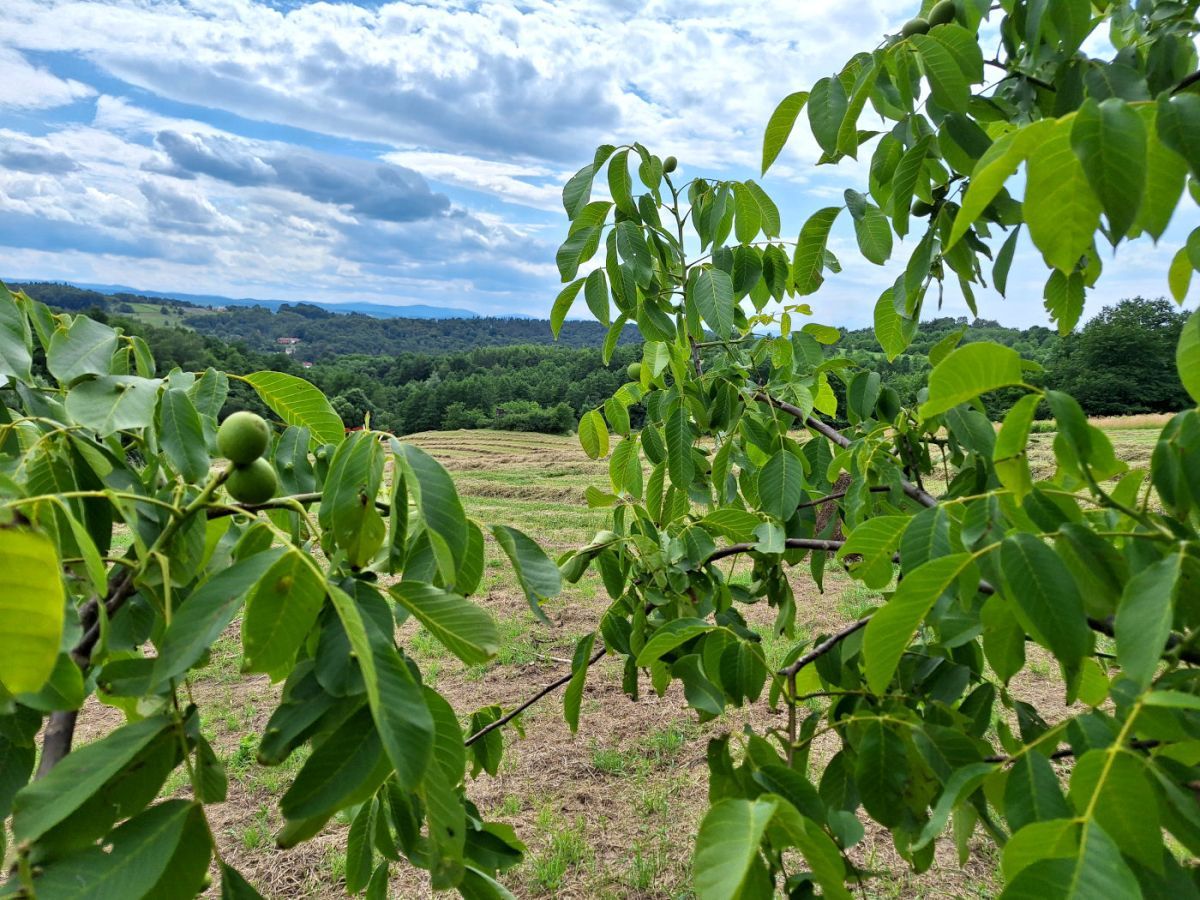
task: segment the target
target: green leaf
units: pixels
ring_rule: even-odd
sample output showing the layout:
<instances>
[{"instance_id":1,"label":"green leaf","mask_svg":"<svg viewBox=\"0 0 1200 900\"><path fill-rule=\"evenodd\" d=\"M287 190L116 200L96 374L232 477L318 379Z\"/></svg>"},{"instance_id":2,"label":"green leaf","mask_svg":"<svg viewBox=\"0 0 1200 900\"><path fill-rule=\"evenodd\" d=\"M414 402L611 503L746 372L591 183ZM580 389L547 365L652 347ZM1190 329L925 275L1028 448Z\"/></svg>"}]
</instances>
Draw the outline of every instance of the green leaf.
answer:
<instances>
[{"instance_id":1,"label":"green leaf","mask_svg":"<svg viewBox=\"0 0 1200 900\"><path fill-rule=\"evenodd\" d=\"M723 507L714 510L706 515L699 523L705 527L723 535L734 542L749 541L754 535L754 531L763 522L759 517L747 511L731 507Z\"/></svg>"},{"instance_id":2,"label":"green leaf","mask_svg":"<svg viewBox=\"0 0 1200 900\"><path fill-rule=\"evenodd\" d=\"M800 460L787 449L780 449L759 470L757 483L761 509L766 513L782 521L786 522L796 510L805 489L804 468Z\"/></svg>"},{"instance_id":3,"label":"green leaf","mask_svg":"<svg viewBox=\"0 0 1200 900\"><path fill-rule=\"evenodd\" d=\"M689 299L708 325L719 338L728 338L733 327L734 317L734 294L732 281L727 273L717 268L709 267L702 270L688 282Z\"/></svg>"},{"instance_id":4,"label":"green leaf","mask_svg":"<svg viewBox=\"0 0 1200 900\"><path fill-rule=\"evenodd\" d=\"M1176 363L1179 376L1188 393L1196 403L1200 406L1200 310L1193 312L1186 321L1181 331L1176 352Z\"/></svg>"},{"instance_id":5,"label":"green leaf","mask_svg":"<svg viewBox=\"0 0 1200 900\"><path fill-rule=\"evenodd\" d=\"M53 541L46 535L23 528L1 527L0 532L0 620L4 623L0 630L0 682L12 693L36 692L41 689L55 667L63 629L65 597L60 565Z\"/></svg>"},{"instance_id":6,"label":"green leaf","mask_svg":"<svg viewBox=\"0 0 1200 900\"><path fill-rule=\"evenodd\" d=\"M796 292L801 295L813 294L823 282L824 278L822 272L825 262L825 252L829 234L833 224L843 207L827 207L813 214L802 227L793 260L793 276Z\"/></svg>"},{"instance_id":7,"label":"green leaf","mask_svg":"<svg viewBox=\"0 0 1200 900\"><path fill-rule=\"evenodd\" d=\"M648 286L653 275L653 269L651 257L642 229L632 220L624 220L616 224L616 248L621 259L633 267L637 283L641 286Z\"/></svg>"},{"instance_id":8,"label":"green leaf","mask_svg":"<svg viewBox=\"0 0 1200 900\"><path fill-rule=\"evenodd\" d=\"M298 820L327 816L353 802L357 795L366 793L364 786L373 781L384 757L379 735L371 720L370 709L364 707L347 719L312 752L280 801L280 810L287 819Z\"/></svg>"},{"instance_id":9,"label":"green leaf","mask_svg":"<svg viewBox=\"0 0 1200 900\"><path fill-rule=\"evenodd\" d=\"M59 327L53 334L46 356L46 366L60 383L68 384L85 375L110 375L113 355L118 345L117 331L84 315L76 315L68 328Z\"/></svg>"},{"instance_id":10,"label":"green leaf","mask_svg":"<svg viewBox=\"0 0 1200 900\"><path fill-rule=\"evenodd\" d=\"M1019 502L1032 490L1032 478L1027 455L1028 440L1035 411L1042 398L1040 394L1027 394L1016 402L1006 415L997 436L993 454L993 462L997 477L1003 486L1012 491Z\"/></svg>"},{"instance_id":11,"label":"green leaf","mask_svg":"<svg viewBox=\"0 0 1200 900\"><path fill-rule=\"evenodd\" d=\"M1159 821L1159 807L1144 763L1139 757L1115 746L1090 750L1078 758L1070 779L1069 798L1079 816L1089 817L1117 842L1124 854L1155 870L1161 870L1163 842Z\"/></svg>"},{"instance_id":12,"label":"green leaf","mask_svg":"<svg viewBox=\"0 0 1200 900\"><path fill-rule=\"evenodd\" d=\"M32 362L32 338L29 321L6 286L0 281L0 375L12 376L27 383L32 380L31 366Z\"/></svg>"},{"instance_id":13,"label":"green leaf","mask_svg":"<svg viewBox=\"0 0 1200 900\"><path fill-rule=\"evenodd\" d=\"M1001 296L1006 296L1007 281L1020 233L1020 227L1018 224L1012 231L1001 247L996 257L992 274L994 287Z\"/></svg>"},{"instance_id":14,"label":"green leaf","mask_svg":"<svg viewBox=\"0 0 1200 900\"><path fill-rule=\"evenodd\" d=\"M1023 377L1020 355L1013 349L989 342L977 342L960 347L952 352L933 369L929 377L928 400L919 407L922 418L928 419L989 391L1002 387L1023 384Z\"/></svg>"},{"instance_id":15,"label":"green leaf","mask_svg":"<svg viewBox=\"0 0 1200 900\"><path fill-rule=\"evenodd\" d=\"M836 900L851 900L852 896L845 888L846 868L838 847L815 820L801 814L792 803L781 797L776 800L778 806L771 825L783 828L788 839L797 847L812 871L813 877L820 886L824 897ZM792 771L780 766L768 766L781 774L795 775ZM775 800L775 796L762 799ZM804 777L796 775L803 782Z\"/></svg>"},{"instance_id":16,"label":"green leaf","mask_svg":"<svg viewBox=\"0 0 1200 900\"><path fill-rule=\"evenodd\" d=\"M1088 822L1082 829L1078 849L1068 858L1041 859L1022 869L1001 894L1001 900L1092 900L1099 897L1132 898L1143 896L1137 881L1117 846L1095 822ZM1058 851L1052 843L1042 847L1048 853ZM1070 825L1056 825L1059 834Z\"/></svg>"},{"instance_id":17,"label":"green leaf","mask_svg":"<svg viewBox=\"0 0 1200 900\"><path fill-rule=\"evenodd\" d=\"M954 771L946 783L930 816L911 849L914 851L922 849L939 836L945 827L953 810L958 806L978 788L984 779L996 771L995 763L973 763Z\"/></svg>"},{"instance_id":18,"label":"green leaf","mask_svg":"<svg viewBox=\"0 0 1200 900\"><path fill-rule=\"evenodd\" d=\"M202 657L242 608L245 597L281 557L285 550L281 546L239 560L230 567L218 572L191 593L186 602L176 611L159 644L152 680L154 684L161 684L184 673Z\"/></svg>"},{"instance_id":19,"label":"green leaf","mask_svg":"<svg viewBox=\"0 0 1200 900\"><path fill-rule=\"evenodd\" d=\"M1146 130L1142 119L1131 105L1115 97L1099 103L1089 97L1076 112L1070 135L1071 145L1083 168L1085 174L1108 219L1113 244L1130 231L1139 211L1146 184L1147 143Z\"/></svg>"},{"instance_id":20,"label":"green leaf","mask_svg":"<svg viewBox=\"0 0 1200 900\"><path fill-rule=\"evenodd\" d=\"M1156 241L1160 239L1175 212L1184 188L1188 167L1185 159L1161 141L1157 128L1157 105L1144 104L1137 107L1137 113L1141 116L1147 139L1146 166L1146 183L1142 204L1134 224L1135 232L1146 231Z\"/></svg>"},{"instance_id":21,"label":"green leaf","mask_svg":"<svg viewBox=\"0 0 1200 900\"><path fill-rule=\"evenodd\" d=\"M546 555L538 544L522 532L509 526L496 525L491 528L493 535L511 561L531 609L541 621L548 621L540 607L540 601L554 597L561 591L561 576L558 567Z\"/></svg>"},{"instance_id":22,"label":"green leaf","mask_svg":"<svg viewBox=\"0 0 1200 900\"><path fill-rule=\"evenodd\" d=\"M865 724L858 748L855 778L864 808L879 823L889 827L899 824L904 814L904 796L909 780L905 742L882 719L869 719Z\"/></svg>"},{"instance_id":23,"label":"green leaf","mask_svg":"<svg viewBox=\"0 0 1200 900\"><path fill-rule=\"evenodd\" d=\"M595 631L583 636L577 643L572 660L572 673L564 695L564 716L572 734L577 733L582 695L589 666L589 662L595 639Z\"/></svg>"},{"instance_id":24,"label":"green leaf","mask_svg":"<svg viewBox=\"0 0 1200 900\"><path fill-rule=\"evenodd\" d=\"M351 566L362 567L368 564L383 544L387 531L375 504L383 478L385 452L376 435L369 432L357 432L350 435L337 447L330 462L318 515L320 524L336 545L344 551ZM423 514L429 513L431 503L423 497L427 479L418 474L407 484ZM461 514L449 549L456 559L461 557L465 544L465 527ZM439 527L441 518L448 518L448 511L439 506L432 513L440 519L429 525L435 533L444 537ZM431 458L425 457L432 464L430 474L441 469ZM423 452L414 449L414 454Z\"/></svg>"},{"instance_id":25,"label":"green leaf","mask_svg":"<svg viewBox=\"0 0 1200 900\"><path fill-rule=\"evenodd\" d=\"M372 718L387 757L395 771L397 780L402 787L413 789L419 784L430 762L434 732L433 719L421 689L408 666L396 650L391 636L374 632L368 637L367 627L353 598L331 583L327 588L362 672Z\"/></svg>"},{"instance_id":26,"label":"green leaf","mask_svg":"<svg viewBox=\"0 0 1200 900\"><path fill-rule=\"evenodd\" d=\"M494 619L488 611L463 597L423 583L412 581L403 581L388 588L391 596L420 622L430 634L467 665L483 664L495 654L499 646L499 638Z\"/></svg>"},{"instance_id":27,"label":"green leaf","mask_svg":"<svg viewBox=\"0 0 1200 900\"><path fill-rule=\"evenodd\" d=\"M698 636L714 630L714 626L701 619L693 618L680 618L669 621L653 632L637 656L636 663L639 668L646 668L656 662L665 654Z\"/></svg>"},{"instance_id":28,"label":"green leaf","mask_svg":"<svg viewBox=\"0 0 1200 900\"><path fill-rule=\"evenodd\" d=\"M449 567L439 559L439 567L445 576L448 571L456 571L458 562L465 558L468 541L466 516L453 481L441 464L419 448L411 444L394 442L393 449L401 459L409 475L407 486L413 497L437 550L439 546L450 556Z\"/></svg>"},{"instance_id":29,"label":"green leaf","mask_svg":"<svg viewBox=\"0 0 1200 900\"><path fill-rule=\"evenodd\" d=\"M569 220L574 220L579 213L589 203L595 169L594 164L588 164L580 169L565 185L562 192L562 199L564 208Z\"/></svg>"},{"instance_id":30,"label":"green leaf","mask_svg":"<svg viewBox=\"0 0 1200 900\"><path fill-rule=\"evenodd\" d=\"M892 234L888 221L878 207L868 204L860 217L855 217L854 224L857 241L861 252L866 259L877 265L883 265L892 253Z\"/></svg>"},{"instance_id":31,"label":"green leaf","mask_svg":"<svg viewBox=\"0 0 1200 900\"><path fill-rule=\"evenodd\" d=\"M585 453L592 459L598 459L608 454L609 448L609 435L605 421L599 411L593 409L583 414L578 425L578 435L580 443Z\"/></svg>"},{"instance_id":32,"label":"green leaf","mask_svg":"<svg viewBox=\"0 0 1200 900\"><path fill-rule=\"evenodd\" d=\"M167 390L162 392L159 401L159 440L164 452L176 470L189 482L198 483L208 474L210 464L203 427L199 414L187 393L181 390Z\"/></svg>"},{"instance_id":33,"label":"green leaf","mask_svg":"<svg viewBox=\"0 0 1200 900\"><path fill-rule=\"evenodd\" d=\"M1071 146L1071 122L1065 120L1046 133L1030 152L1023 210L1032 240L1043 255L1047 264L1067 274L1074 271L1082 256L1090 251L1095 231L1099 227L1101 206L1090 185L1081 163Z\"/></svg>"},{"instance_id":34,"label":"green leaf","mask_svg":"<svg viewBox=\"0 0 1200 900\"><path fill-rule=\"evenodd\" d=\"M105 847L95 846L54 861L45 867L34 882L38 896L77 900L124 900L131 897L152 896L152 890L168 868L190 820L198 820L202 814L199 807L189 801L178 799L163 802L146 810L117 828L105 842Z\"/></svg>"},{"instance_id":35,"label":"green leaf","mask_svg":"<svg viewBox=\"0 0 1200 900\"><path fill-rule=\"evenodd\" d=\"M789 95L781 101L769 119L764 136L762 155L762 174L765 174L771 165L778 157L790 136L796 120L808 100L809 95L807 91L799 91Z\"/></svg>"},{"instance_id":36,"label":"green leaf","mask_svg":"<svg viewBox=\"0 0 1200 900\"><path fill-rule=\"evenodd\" d=\"M221 900L263 900L261 894L251 885L244 878L237 870L222 862L220 866L221 872Z\"/></svg>"},{"instance_id":37,"label":"green leaf","mask_svg":"<svg viewBox=\"0 0 1200 900\"><path fill-rule=\"evenodd\" d=\"M600 323L606 327L610 324L610 310L609 297L606 277L604 269L595 269L588 276L585 283L585 299L589 309Z\"/></svg>"},{"instance_id":38,"label":"green leaf","mask_svg":"<svg viewBox=\"0 0 1200 900\"><path fill-rule=\"evenodd\" d=\"M680 403L675 403L665 421L665 434L668 472L672 485L686 491L694 476L694 467L691 454L693 435L686 408Z\"/></svg>"},{"instance_id":39,"label":"green leaf","mask_svg":"<svg viewBox=\"0 0 1200 900\"><path fill-rule=\"evenodd\" d=\"M245 376L244 380L254 388L263 402L287 424L306 427L310 430L312 448L327 443L340 443L345 435L345 426L324 394L316 387L302 378L284 373L268 371L261 371Z\"/></svg>"},{"instance_id":40,"label":"green leaf","mask_svg":"<svg viewBox=\"0 0 1200 900\"><path fill-rule=\"evenodd\" d=\"M861 555L862 561L852 565L851 572L869 588L877 590L887 587L893 577L893 565L892 558L902 534L911 520L908 516L891 516L883 515L870 518L855 527L839 550L837 556L842 559L849 555Z\"/></svg>"},{"instance_id":41,"label":"green leaf","mask_svg":"<svg viewBox=\"0 0 1200 900\"><path fill-rule=\"evenodd\" d=\"M822 150L829 154L836 154L838 133L848 108L848 99L845 87L838 78L823 77L814 84L808 99L807 110L811 130Z\"/></svg>"},{"instance_id":42,"label":"green leaf","mask_svg":"<svg viewBox=\"0 0 1200 900\"><path fill-rule=\"evenodd\" d=\"M759 205L762 232L769 237L778 237L780 233L781 223L779 211L776 205L762 188L751 179L744 182L746 188Z\"/></svg>"},{"instance_id":43,"label":"green leaf","mask_svg":"<svg viewBox=\"0 0 1200 900\"><path fill-rule=\"evenodd\" d=\"M970 94L970 85L954 51L935 34L916 34L908 38L918 49L934 101L943 108L955 112L965 112Z\"/></svg>"},{"instance_id":44,"label":"green leaf","mask_svg":"<svg viewBox=\"0 0 1200 900\"><path fill-rule=\"evenodd\" d=\"M1008 593L1027 618L1041 644L1047 647L1067 666L1074 666L1090 651L1092 642L1081 599L1069 571L1056 553L1036 536L1026 533L1017 533L1005 539L1001 547L1000 562Z\"/></svg>"},{"instance_id":45,"label":"green leaf","mask_svg":"<svg viewBox=\"0 0 1200 900\"><path fill-rule=\"evenodd\" d=\"M1120 600L1115 619L1115 635L1117 643L1117 658L1125 676L1131 679L1143 689L1149 686L1162 657L1174 618L1176 601L1184 584L1183 553L1177 553L1157 561L1138 572L1127 584Z\"/></svg>"},{"instance_id":46,"label":"green leaf","mask_svg":"<svg viewBox=\"0 0 1200 900\"><path fill-rule=\"evenodd\" d=\"M909 347L918 325L916 320L900 316L895 308L893 288L888 288L881 295L875 306L874 313L874 330L876 336L890 363L897 359Z\"/></svg>"},{"instance_id":47,"label":"green leaf","mask_svg":"<svg viewBox=\"0 0 1200 900\"><path fill-rule=\"evenodd\" d=\"M120 772L143 750L171 724L164 716L154 716L119 728L99 740L76 748L53 767L47 775L33 782L18 792L14 801L12 827L17 841L34 841L63 820L91 798L103 785Z\"/></svg>"},{"instance_id":48,"label":"green leaf","mask_svg":"<svg viewBox=\"0 0 1200 900\"><path fill-rule=\"evenodd\" d=\"M637 209L632 197L632 182L628 168L628 162L629 150L625 149L614 154L608 164L608 181L610 193L617 208L626 215L636 217Z\"/></svg>"},{"instance_id":49,"label":"green leaf","mask_svg":"<svg viewBox=\"0 0 1200 900\"><path fill-rule=\"evenodd\" d=\"M1082 314L1085 302L1085 287L1083 273L1073 271L1069 276L1058 270L1054 270L1049 277L1044 292L1044 305L1052 320L1057 321L1059 334L1064 337L1071 332L1077 324Z\"/></svg>"},{"instance_id":50,"label":"green leaf","mask_svg":"<svg viewBox=\"0 0 1200 900\"><path fill-rule=\"evenodd\" d=\"M904 153L897 164L892 180L891 202L893 223L896 233L903 238L907 233L912 200L917 181L923 171L925 161L930 149L931 137L927 135L920 139Z\"/></svg>"},{"instance_id":51,"label":"green leaf","mask_svg":"<svg viewBox=\"0 0 1200 900\"><path fill-rule=\"evenodd\" d=\"M908 572L888 602L873 614L866 627L863 642L864 674L873 693L884 694L902 656L918 627L939 597L950 587L972 560L971 554L959 553L932 560Z\"/></svg>"},{"instance_id":52,"label":"green leaf","mask_svg":"<svg viewBox=\"0 0 1200 900\"><path fill-rule=\"evenodd\" d=\"M1077 837L1078 825L1074 819L1060 819L1030 824L1014 833L1004 848L1001 860L1001 870L1004 878L1011 882L1026 868L1040 860L1072 858L1076 854L1078 844Z\"/></svg>"},{"instance_id":53,"label":"green leaf","mask_svg":"<svg viewBox=\"0 0 1200 900\"><path fill-rule=\"evenodd\" d=\"M586 279L578 278L563 288L554 301L550 315L551 329L556 340L558 339L565 318L584 283Z\"/></svg>"},{"instance_id":54,"label":"green leaf","mask_svg":"<svg viewBox=\"0 0 1200 900\"><path fill-rule=\"evenodd\" d=\"M1200 178L1200 96L1189 92L1182 92L1173 96L1164 93L1158 101L1156 122L1159 138L1165 146L1186 159L1194 178Z\"/></svg>"},{"instance_id":55,"label":"green leaf","mask_svg":"<svg viewBox=\"0 0 1200 900\"><path fill-rule=\"evenodd\" d=\"M777 801L770 799L747 800L727 797L715 803L704 817L697 836L693 867L694 889L698 900L726 900L743 896L742 891L756 858L764 834L777 808Z\"/></svg>"},{"instance_id":56,"label":"green leaf","mask_svg":"<svg viewBox=\"0 0 1200 900\"><path fill-rule=\"evenodd\" d=\"M1183 247L1179 249L1173 258L1168 271L1168 282L1172 297L1181 305L1186 298L1191 281L1193 269L1187 248Z\"/></svg>"},{"instance_id":57,"label":"green leaf","mask_svg":"<svg viewBox=\"0 0 1200 900\"><path fill-rule=\"evenodd\" d=\"M1055 125L1051 120L1039 120L1001 137L986 150L974 167L969 185L945 246L946 251L953 247L998 195L1006 182Z\"/></svg>"},{"instance_id":58,"label":"green leaf","mask_svg":"<svg viewBox=\"0 0 1200 900\"><path fill-rule=\"evenodd\" d=\"M104 437L119 431L148 427L153 421L160 382L129 375L104 376L79 383L69 390L66 401L66 412L78 423Z\"/></svg>"},{"instance_id":59,"label":"green leaf","mask_svg":"<svg viewBox=\"0 0 1200 900\"><path fill-rule=\"evenodd\" d=\"M1015 832L1034 822L1069 818L1071 813L1061 789L1058 776L1048 759L1039 752L1031 750L1021 755L1010 771L1005 785L1004 804L1004 813L1011 831Z\"/></svg>"},{"instance_id":60,"label":"green leaf","mask_svg":"<svg viewBox=\"0 0 1200 900\"><path fill-rule=\"evenodd\" d=\"M274 672L293 661L297 651L317 618L325 597L324 582L304 553L294 548L287 548L284 553L260 578L247 596L242 626L244 657L243 672Z\"/></svg>"},{"instance_id":61,"label":"green leaf","mask_svg":"<svg viewBox=\"0 0 1200 900\"><path fill-rule=\"evenodd\" d=\"M620 442L616 447L612 455L609 468L611 485L616 493L626 493L636 498L641 498L643 487L643 476L642 465L638 449L638 441L635 434Z\"/></svg>"}]
</instances>

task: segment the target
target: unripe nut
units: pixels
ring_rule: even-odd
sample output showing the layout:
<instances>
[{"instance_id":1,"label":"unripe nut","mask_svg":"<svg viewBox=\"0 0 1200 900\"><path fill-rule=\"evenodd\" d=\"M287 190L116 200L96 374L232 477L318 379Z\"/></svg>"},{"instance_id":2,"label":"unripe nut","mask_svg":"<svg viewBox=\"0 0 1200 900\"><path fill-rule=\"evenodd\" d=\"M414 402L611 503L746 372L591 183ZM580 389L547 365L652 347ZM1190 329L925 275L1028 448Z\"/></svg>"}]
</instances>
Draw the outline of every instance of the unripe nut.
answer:
<instances>
[{"instance_id":1,"label":"unripe nut","mask_svg":"<svg viewBox=\"0 0 1200 900\"><path fill-rule=\"evenodd\" d=\"M901 30L901 35L906 38L918 34L926 34L930 29L930 22L923 18L918 17L912 19L905 23Z\"/></svg>"},{"instance_id":2,"label":"unripe nut","mask_svg":"<svg viewBox=\"0 0 1200 900\"><path fill-rule=\"evenodd\" d=\"M275 472L270 463L260 457L245 465L235 465L229 475L226 484L229 494L238 502L249 504L261 504L271 499L278 491L278 480Z\"/></svg>"},{"instance_id":3,"label":"unripe nut","mask_svg":"<svg viewBox=\"0 0 1200 900\"><path fill-rule=\"evenodd\" d=\"M219 453L236 465L247 465L260 458L267 448L270 438L270 429L263 418L254 413L242 410L232 414L218 427L217 442Z\"/></svg>"},{"instance_id":4,"label":"unripe nut","mask_svg":"<svg viewBox=\"0 0 1200 900\"><path fill-rule=\"evenodd\" d=\"M942 0L934 5L929 14L928 20L931 27L948 24L954 21L957 16L957 9L954 0Z\"/></svg>"}]
</instances>

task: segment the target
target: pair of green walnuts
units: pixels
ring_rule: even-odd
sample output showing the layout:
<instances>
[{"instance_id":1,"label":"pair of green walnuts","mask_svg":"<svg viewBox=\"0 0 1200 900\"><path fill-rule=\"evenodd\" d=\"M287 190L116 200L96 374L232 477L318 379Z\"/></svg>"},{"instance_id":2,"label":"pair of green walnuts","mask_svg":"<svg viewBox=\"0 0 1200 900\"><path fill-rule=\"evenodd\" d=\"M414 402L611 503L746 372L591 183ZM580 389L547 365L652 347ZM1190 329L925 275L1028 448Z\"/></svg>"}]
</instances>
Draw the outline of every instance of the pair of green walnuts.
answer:
<instances>
[{"instance_id":1,"label":"pair of green walnuts","mask_svg":"<svg viewBox=\"0 0 1200 900\"><path fill-rule=\"evenodd\" d=\"M219 452L233 464L226 482L227 491L237 501L250 504L264 503L272 498L278 490L278 478L269 461L263 456L270 442L271 431L266 421L255 413L243 410L231 414L220 426L217 433L217 444Z\"/></svg>"},{"instance_id":2,"label":"pair of green walnuts","mask_svg":"<svg viewBox=\"0 0 1200 900\"><path fill-rule=\"evenodd\" d=\"M925 34L933 27L940 25L948 24L957 18L957 10L954 0L941 0L932 7L927 19L918 16L905 23L900 32L902 38L906 38L918 34Z\"/></svg>"}]
</instances>

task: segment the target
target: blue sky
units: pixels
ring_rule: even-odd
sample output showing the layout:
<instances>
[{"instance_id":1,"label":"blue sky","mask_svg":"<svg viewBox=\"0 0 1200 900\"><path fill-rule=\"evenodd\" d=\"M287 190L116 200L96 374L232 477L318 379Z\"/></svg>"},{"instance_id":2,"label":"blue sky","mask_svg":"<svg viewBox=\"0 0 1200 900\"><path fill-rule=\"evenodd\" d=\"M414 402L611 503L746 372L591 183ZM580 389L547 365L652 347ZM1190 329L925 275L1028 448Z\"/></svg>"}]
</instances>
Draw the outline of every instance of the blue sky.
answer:
<instances>
[{"instance_id":1,"label":"blue sky","mask_svg":"<svg viewBox=\"0 0 1200 900\"><path fill-rule=\"evenodd\" d=\"M869 48L916 10L915 0L726 3L626 0L353 4L258 2L72 2L7 0L0 40L0 272L6 277L117 283L152 290L273 298L437 304L488 314L546 314L559 287L553 252L567 229L559 199L561 185L601 143L640 140L658 154L678 156L684 176L757 178L762 129L779 98L834 71L857 50ZM866 188L863 165L813 168L819 153L810 137L799 134L763 183L779 203L791 234L814 209L841 201L843 187ZM848 326L869 324L876 297L895 278L895 263L881 269L859 259L845 216L830 243L846 270L828 280L812 304L818 320ZM1125 295L1165 295L1168 261L1200 217L1193 206L1181 211L1158 248L1144 240L1122 248L1089 300L1089 313ZM980 314L1014 325L1046 322L1041 300L1045 269L1027 244L1020 249L1006 300L984 290ZM967 312L956 292L947 291L944 313Z\"/></svg>"}]
</instances>

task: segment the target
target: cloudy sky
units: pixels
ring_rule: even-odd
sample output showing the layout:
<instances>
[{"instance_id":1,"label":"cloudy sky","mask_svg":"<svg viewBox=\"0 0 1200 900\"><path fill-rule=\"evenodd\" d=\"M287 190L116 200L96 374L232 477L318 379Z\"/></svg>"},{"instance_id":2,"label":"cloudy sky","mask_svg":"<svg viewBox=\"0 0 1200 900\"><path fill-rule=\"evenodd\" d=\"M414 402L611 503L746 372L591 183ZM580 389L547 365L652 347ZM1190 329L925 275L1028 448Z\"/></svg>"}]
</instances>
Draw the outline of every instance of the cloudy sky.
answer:
<instances>
[{"instance_id":1,"label":"cloudy sky","mask_svg":"<svg viewBox=\"0 0 1200 900\"><path fill-rule=\"evenodd\" d=\"M643 142L661 156L676 155L686 176L756 177L763 126L779 98L832 72L857 50L868 49L917 9L914 0L792 0L738 3L697 0L340 4L205 0L201 2L73 2L6 0L0 40L0 272L4 276L121 284L149 290L290 299L438 304L489 314L547 314L559 286L553 252L566 232L560 186L603 143ZM784 211L785 232L797 232L807 214L840 198L843 187L866 188L861 167L812 169L816 145L806 135L795 140L763 183ZM895 273L859 260L845 216L831 243L847 270L828 281L813 304L819 319L843 326L869 324L875 299ZM1139 241L1111 260L1088 309L1127 295L1164 295L1169 258L1200 217L1191 209L1179 215L1159 248ZM1018 256L1007 300L985 293L980 313L1013 325L1043 322L1041 264L1027 245ZM947 294L945 312L966 312L958 297Z\"/></svg>"}]
</instances>

